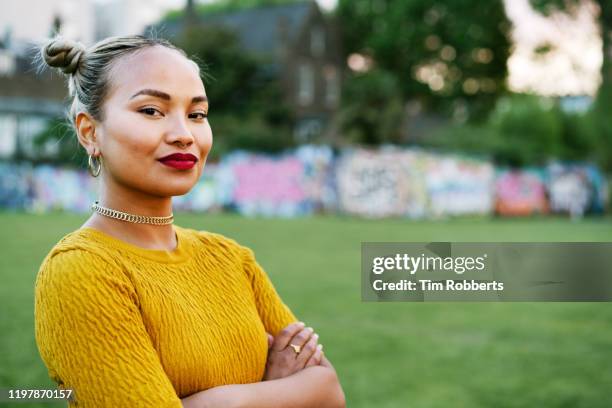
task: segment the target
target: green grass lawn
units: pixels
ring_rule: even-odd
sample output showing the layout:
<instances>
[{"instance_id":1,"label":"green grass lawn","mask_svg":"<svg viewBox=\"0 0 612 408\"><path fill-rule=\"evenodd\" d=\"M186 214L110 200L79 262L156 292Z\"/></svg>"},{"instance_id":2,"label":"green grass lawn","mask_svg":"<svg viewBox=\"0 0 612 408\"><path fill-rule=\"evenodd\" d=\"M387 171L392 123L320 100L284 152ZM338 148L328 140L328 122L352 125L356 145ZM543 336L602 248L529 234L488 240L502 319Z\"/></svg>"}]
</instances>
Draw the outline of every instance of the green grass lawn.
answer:
<instances>
[{"instance_id":1,"label":"green grass lawn","mask_svg":"<svg viewBox=\"0 0 612 408\"><path fill-rule=\"evenodd\" d=\"M336 367L345 391L349 407L408 407L429 408L466 407L612 407L612 306L606 303L363 303L360 299L360 242L369 241L612 241L612 219L589 219L575 223L565 219L462 219L435 222L399 220L376 221L337 217L321 217L292 220L266 219L247 219L231 215L196 215L178 214L177 225L222 233L252 247L283 298L299 318L316 329L328 357ZM33 286L40 262L53 245L64 235L80 226L87 216L57 214L41 216L0 212L1 273L0 358L0 387L25 388L53 388L36 348L33 329ZM65 404L38 404L15 404L20 407L57 407Z\"/></svg>"}]
</instances>

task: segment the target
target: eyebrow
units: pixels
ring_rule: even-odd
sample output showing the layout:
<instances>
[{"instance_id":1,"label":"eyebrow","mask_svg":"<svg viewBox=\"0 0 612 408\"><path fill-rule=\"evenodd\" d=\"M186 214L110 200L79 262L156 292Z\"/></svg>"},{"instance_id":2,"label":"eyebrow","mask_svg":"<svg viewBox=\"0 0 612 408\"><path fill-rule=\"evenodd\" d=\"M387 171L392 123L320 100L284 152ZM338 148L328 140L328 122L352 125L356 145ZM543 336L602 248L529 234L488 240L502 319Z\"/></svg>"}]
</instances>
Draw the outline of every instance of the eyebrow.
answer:
<instances>
[{"instance_id":1,"label":"eyebrow","mask_svg":"<svg viewBox=\"0 0 612 408\"><path fill-rule=\"evenodd\" d=\"M130 100L140 95L147 95L155 97L169 101L171 100L171 96L164 92L158 90L152 89L144 89L139 91L130 98ZM192 98L191 103L208 102L208 98L203 95L201 96L197 96Z\"/></svg>"}]
</instances>

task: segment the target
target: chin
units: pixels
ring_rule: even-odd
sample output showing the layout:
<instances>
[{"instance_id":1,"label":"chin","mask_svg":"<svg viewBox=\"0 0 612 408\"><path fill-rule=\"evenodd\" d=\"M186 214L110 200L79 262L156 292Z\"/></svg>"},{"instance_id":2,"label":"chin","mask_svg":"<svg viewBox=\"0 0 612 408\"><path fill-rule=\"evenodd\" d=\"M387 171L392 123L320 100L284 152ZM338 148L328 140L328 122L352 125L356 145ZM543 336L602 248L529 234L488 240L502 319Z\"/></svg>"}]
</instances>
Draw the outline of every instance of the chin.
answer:
<instances>
[{"instance_id":1,"label":"chin","mask_svg":"<svg viewBox=\"0 0 612 408\"><path fill-rule=\"evenodd\" d=\"M144 190L146 191L148 190L151 194L162 197L177 196L184 195L188 193L193 189L196 184L197 180L184 180L180 182L166 182L164 179L163 186L161 179L159 184Z\"/></svg>"}]
</instances>

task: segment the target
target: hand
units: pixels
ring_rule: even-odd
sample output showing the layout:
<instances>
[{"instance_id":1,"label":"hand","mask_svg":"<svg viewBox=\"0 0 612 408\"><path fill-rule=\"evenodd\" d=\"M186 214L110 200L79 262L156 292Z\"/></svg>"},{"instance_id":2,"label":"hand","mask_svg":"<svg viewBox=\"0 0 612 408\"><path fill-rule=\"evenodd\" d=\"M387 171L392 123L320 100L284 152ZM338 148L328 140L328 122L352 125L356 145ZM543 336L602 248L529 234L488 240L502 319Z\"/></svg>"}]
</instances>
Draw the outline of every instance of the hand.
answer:
<instances>
[{"instance_id":1,"label":"hand","mask_svg":"<svg viewBox=\"0 0 612 408\"><path fill-rule=\"evenodd\" d=\"M312 328L304 328L304 324L300 322L291 324L285 328L274 339L270 334L268 337L269 351L264 380L271 380L286 377L302 370L303 368L320 364L322 359L322 346L317 346L318 335L314 333ZM301 350L298 355L289 344L301 346Z\"/></svg>"},{"instance_id":2,"label":"hand","mask_svg":"<svg viewBox=\"0 0 612 408\"><path fill-rule=\"evenodd\" d=\"M329 364L325 364L326 360L323 356L323 344L318 344L314 353L307 362L305 367L315 366L318 365L322 365L329 366ZM274 343L274 336L267 332L268 342L268 349L270 349Z\"/></svg>"}]
</instances>

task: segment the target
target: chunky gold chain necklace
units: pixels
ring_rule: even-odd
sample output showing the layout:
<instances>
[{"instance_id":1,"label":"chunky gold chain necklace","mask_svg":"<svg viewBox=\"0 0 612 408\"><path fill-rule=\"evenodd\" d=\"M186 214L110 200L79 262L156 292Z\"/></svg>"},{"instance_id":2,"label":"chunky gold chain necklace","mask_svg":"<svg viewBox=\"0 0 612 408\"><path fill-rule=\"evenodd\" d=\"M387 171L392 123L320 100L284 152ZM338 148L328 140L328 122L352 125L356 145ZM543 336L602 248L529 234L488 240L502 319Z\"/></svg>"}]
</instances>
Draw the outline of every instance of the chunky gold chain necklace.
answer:
<instances>
[{"instance_id":1,"label":"chunky gold chain necklace","mask_svg":"<svg viewBox=\"0 0 612 408\"><path fill-rule=\"evenodd\" d=\"M161 217L157 216L147 216L131 214L108 208L99 205L97 200L92 206L92 209L101 214L108 217L116 219L133 223L140 223L158 225L167 225L173 223L173 215Z\"/></svg>"}]
</instances>

